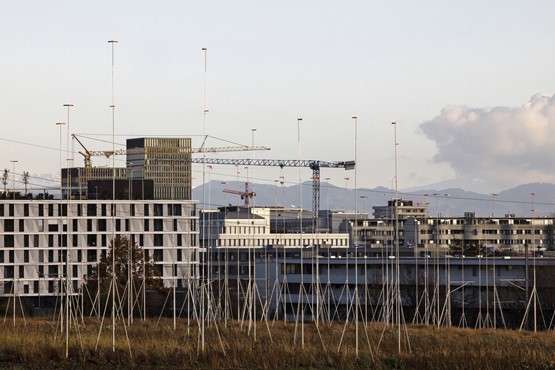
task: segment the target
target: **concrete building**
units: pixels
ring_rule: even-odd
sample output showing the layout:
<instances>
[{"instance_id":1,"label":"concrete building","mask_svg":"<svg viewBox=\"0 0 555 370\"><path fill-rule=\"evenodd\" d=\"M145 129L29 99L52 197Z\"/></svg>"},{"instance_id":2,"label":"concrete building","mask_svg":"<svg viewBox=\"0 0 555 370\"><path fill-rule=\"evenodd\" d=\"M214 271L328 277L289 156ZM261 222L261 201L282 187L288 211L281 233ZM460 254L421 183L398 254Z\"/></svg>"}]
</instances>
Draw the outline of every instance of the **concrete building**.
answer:
<instances>
[{"instance_id":1,"label":"concrete building","mask_svg":"<svg viewBox=\"0 0 555 370\"><path fill-rule=\"evenodd\" d=\"M449 325L457 326L463 316L467 326L483 325L501 327L517 327L522 323L524 311L529 301L533 283L533 270L537 271L537 283L543 311L552 312L555 300L552 291L552 281L555 258L485 258L424 258L412 257L399 259L399 289L406 322ZM396 284L396 262L395 258L373 257L370 252L350 250L351 258L340 257L331 250L321 250L316 258L283 257L279 255L256 255L255 272L260 296L267 299L269 317L287 317L292 320L299 313L298 306L302 292L305 320L343 320L354 315L353 302L359 301L361 315L370 320L387 320L387 315L391 315L393 301L388 296ZM357 260L351 256L358 253ZM358 281L358 290L354 289Z\"/></svg>"},{"instance_id":2,"label":"concrete building","mask_svg":"<svg viewBox=\"0 0 555 370\"><path fill-rule=\"evenodd\" d=\"M232 207L223 207L216 210L203 210L200 217L201 237L201 247L210 248L242 247L259 248L271 246L278 248L293 248L319 246L332 248L337 247L346 248L349 244L349 235L344 233L307 233L291 232L298 229L298 224L282 232L275 232L272 228L275 223L273 217L277 214L276 207L249 207L234 206ZM310 217L307 221L312 222Z\"/></svg>"},{"instance_id":3,"label":"concrete building","mask_svg":"<svg viewBox=\"0 0 555 370\"><path fill-rule=\"evenodd\" d=\"M86 276L91 273L91 269L98 261L101 254L106 252L114 235L126 236L144 250L146 259L153 259L166 286L172 286L175 277L179 280L196 277L199 259L197 203L193 201L182 201L160 200L155 201L97 200L0 200L0 291L5 296L15 294L22 297L54 297L60 294L60 279L67 275L72 282L73 291L78 292Z\"/></svg>"}]
</instances>

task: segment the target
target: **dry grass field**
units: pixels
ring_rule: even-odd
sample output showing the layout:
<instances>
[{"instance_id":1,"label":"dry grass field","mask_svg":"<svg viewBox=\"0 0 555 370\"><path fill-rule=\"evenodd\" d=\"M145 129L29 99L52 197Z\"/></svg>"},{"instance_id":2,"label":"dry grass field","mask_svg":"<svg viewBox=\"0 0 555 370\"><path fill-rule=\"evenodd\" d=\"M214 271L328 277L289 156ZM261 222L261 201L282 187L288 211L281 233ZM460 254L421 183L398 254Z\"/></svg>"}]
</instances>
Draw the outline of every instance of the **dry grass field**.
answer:
<instances>
[{"instance_id":1,"label":"dry grass field","mask_svg":"<svg viewBox=\"0 0 555 370\"><path fill-rule=\"evenodd\" d=\"M125 368L244 369L502 369L555 369L555 332L532 333L502 330L481 330L411 326L403 329L402 352L398 352L398 338L396 328L373 323L365 329L359 325L359 355L355 354L355 327L353 323L346 325L338 323L316 327L314 323L306 323L304 327L304 346L301 340L301 327L280 322L257 322L255 339L253 327L249 332L248 324L234 322L226 326L205 325L205 347L200 346L198 323L192 322L188 328L187 321L180 319L177 323L177 330L173 331L173 321L168 319L145 321L137 320L127 328L128 342L122 321L117 321L115 334L116 342L113 350L111 320L105 321L99 338L99 320L88 319L77 328L72 326L70 332L69 357L65 358L65 333L61 333L59 324L51 320L33 318L26 321L5 321L0 330L0 368L25 369Z\"/></svg>"}]
</instances>

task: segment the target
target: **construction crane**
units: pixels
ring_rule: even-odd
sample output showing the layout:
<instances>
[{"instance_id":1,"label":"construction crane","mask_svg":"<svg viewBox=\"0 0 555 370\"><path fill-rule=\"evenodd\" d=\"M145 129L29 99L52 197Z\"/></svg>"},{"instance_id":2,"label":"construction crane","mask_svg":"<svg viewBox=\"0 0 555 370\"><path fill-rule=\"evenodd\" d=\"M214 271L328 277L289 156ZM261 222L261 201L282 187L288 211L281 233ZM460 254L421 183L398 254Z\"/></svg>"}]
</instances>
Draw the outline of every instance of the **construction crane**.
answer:
<instances>
[{"instance_id":1,"label":"construction crane","mask_svg":"<svg viewBox=\"0 0 555 370\"><path fill-rule=\"evenodd\" d=\"M209 147L191 148L191 154L206 153L234 152L253 151L257 151L270 150L270 148L262 146L245 146L242 145L238 146L214 147ZM136 149L120 149L113 151L89 151L89 156L104 156L108 158L114 155L141 154L145 153L154 154L165 153L164 148L138 148Z\"/></svg>"},{"instance_id":2,"label":"construction crane","mask_svg":"<svg viewBox=\"0 0 555 370\"><path fill-rule=\"evenodd\" d=\"M164 148L148 148L126 149L121 149L113 151L108 150L106 151L92 151L88 150L75 134L71 134L72 138L74 138L84 150L84 152L79 152L84 158L84 162L86 170L86 179L90 178L92 164L91 159L92 156L104 156L109 159L113 155L142 154L156 154L165 153ZM262 146L249 146L240 145L236 146L216 147L209 147L191 148L191 154L206 153L234 152L253 151L257 151L270 150L270 148Z\"/></svg>"},{"instance_id":3,"label":"construction crane","mask_svg":"<svg viewBox=\"0 0 555 370\"><path fill-rule=\"evenodd\" d=\"M86 172L86 178L90 180L91 170L91 153L77 137L73 134L72 133L72 138L76 140L84 150L84 153L80 151L78 152L84 157L84 161Z\"/></svg>"},{"instance_id":4,"label":"construction crane","mask_svg":"<svg viewBox=\"0 0 555 370\"><path fill-rule=\"evenodd\" d=\"M313 171L312 178L312 207L313 219L312 223L314 231L318 229L318 216L320 208L320 168L342 168L346 170L351 170L355 168L355 161L329 162L317 160L282 160L260 159L227 159L205 158L191 158L192 163L224 165L249 166L277 166L281 168L286 167L308 167Z\"/></svg>"},{"instance_id":5,"label":"construction crane","mask_svg":"<svg viewBox=\"0 0 555 370\"><path fill-rule=\"evenodd\" d=\"M228 189L224 189L223 192L236 195L240 195L242 200L243 198L244 200L245 206L248 207L249 205L249 200L257 195L256 194L255 192L249 191L249 183L245 181L245 188L244 192L236 190Z\"/></svg>"}]
</instances>

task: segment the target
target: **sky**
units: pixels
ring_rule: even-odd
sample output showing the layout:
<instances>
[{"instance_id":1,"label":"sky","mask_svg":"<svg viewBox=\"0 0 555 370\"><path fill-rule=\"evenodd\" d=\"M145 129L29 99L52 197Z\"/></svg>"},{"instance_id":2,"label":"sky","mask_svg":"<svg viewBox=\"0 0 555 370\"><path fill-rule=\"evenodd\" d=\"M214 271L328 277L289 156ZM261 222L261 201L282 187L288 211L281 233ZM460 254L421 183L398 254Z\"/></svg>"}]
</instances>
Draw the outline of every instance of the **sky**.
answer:
<instances>
[{"instance_id":1,"label":"sky","mask_svg":"<svg viewBox=\"0 0 555 370\"><path fill-rule=\"evenodd\" d=\"M0 16L0 125L0 166L19 173L27 171L34 177L57 173L61 163L72 157L76 166L83 164L77 143L66 140L68 132L80 135L90 151L112 148L112 71L115 95L114 128L118 145L131 136L192 136L194 148L201 146L204 132L210 136L207 146L225 146L235 143L267 146L272 150L253 153L219 153L220 158L317 159L327 161L358 160L357 172L323 168L322 178L337 186L360 187L393 186L397 153L397 179L400 190L431 186L452 186L483 192L496 192L526 182L555 182L552 163L555 155L555 85L553 36L555 32L555 2L549 1L311 1L81 1L52 1L4 2ZM310 169L251 168L250 180L270 184L283 175L287 183L310 180ZM243 178L248 170L214 165L209 178L225 181ZM202 168L195 166L194 185L202 183ZM72 104L68 126L56 126L55 122L67 122L66 104ZM93 165L110 165L104 158L94 158ZM108 40L117 40L112 69L112 50ZM126 159L118 157L118 165L124 165Z\"/></svg>"}]
</instances>

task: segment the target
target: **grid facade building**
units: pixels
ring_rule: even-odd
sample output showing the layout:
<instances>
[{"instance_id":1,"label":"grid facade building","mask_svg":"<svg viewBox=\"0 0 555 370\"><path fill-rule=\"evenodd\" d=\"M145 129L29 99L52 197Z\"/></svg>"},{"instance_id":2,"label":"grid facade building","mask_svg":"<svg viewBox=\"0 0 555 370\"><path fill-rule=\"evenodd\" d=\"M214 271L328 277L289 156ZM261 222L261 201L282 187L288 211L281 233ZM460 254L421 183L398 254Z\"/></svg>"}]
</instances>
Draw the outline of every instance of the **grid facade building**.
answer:
<instances>
[{"instance_id":1,"label":"grid facade building","mask_svg":"<svg viewBox=\"0 0 555 370\"><path fill-rule=\"evenodd\" d=\"M154 199L163 199L186 200L191 199L192 191L192 185L191 142L191 138L137 138L127 140L127 161L128 175L133 179L144 179L153 180L154 186Z\"/></svg>"},{"instance_id":2,"label":"grid facade building","mask_svg":"<svg viewBox=\"0 0 555 370\"><path fill-rule=\"evenodd\" d=\"M193 201L173 201L167 200L151 201L53 200L26 200L1 200L0 206L0 293L4 296L14 294L21 296L54 296L60 293L60 279L67 275L76 293L97 262L102 253L106 253L114 236L126 236L144 250L146 260L153 260L165 286L172 286L175 280L182 287L186 280L198 275L198 224L197 203Z\"/></svg>"}]
</instances>

